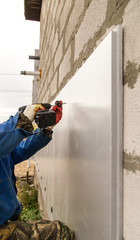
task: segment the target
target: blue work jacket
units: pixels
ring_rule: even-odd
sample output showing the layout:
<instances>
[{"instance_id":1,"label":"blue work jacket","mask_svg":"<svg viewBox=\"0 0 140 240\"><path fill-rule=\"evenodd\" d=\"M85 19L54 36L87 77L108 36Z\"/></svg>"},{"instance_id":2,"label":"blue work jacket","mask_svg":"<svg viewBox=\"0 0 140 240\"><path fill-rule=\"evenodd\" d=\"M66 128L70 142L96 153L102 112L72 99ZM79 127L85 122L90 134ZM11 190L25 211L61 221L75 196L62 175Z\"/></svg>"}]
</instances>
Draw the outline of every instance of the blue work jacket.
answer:
<instances>
[{"instance_id":1,"label":"blue work jacket","mask_svg":"<svg viewBox=\"0 0 140 240\"><path fill-rule=\"evenodd\" d=\"M15 129L16 124L19 116L18 112L15 116L11 116L8 121L4 122L5 123L0 124L0 225L4 224L8 220L13 220L20 214L21 210L21 205L17 199L16 194L14 183L14 165L15 165L29 158L33 155L39 150L45 146L50 142L51 138L47 137L48 136L39 129L39 128L32 132L28 132L20 128Z\"/></svg>"}]
</instances>

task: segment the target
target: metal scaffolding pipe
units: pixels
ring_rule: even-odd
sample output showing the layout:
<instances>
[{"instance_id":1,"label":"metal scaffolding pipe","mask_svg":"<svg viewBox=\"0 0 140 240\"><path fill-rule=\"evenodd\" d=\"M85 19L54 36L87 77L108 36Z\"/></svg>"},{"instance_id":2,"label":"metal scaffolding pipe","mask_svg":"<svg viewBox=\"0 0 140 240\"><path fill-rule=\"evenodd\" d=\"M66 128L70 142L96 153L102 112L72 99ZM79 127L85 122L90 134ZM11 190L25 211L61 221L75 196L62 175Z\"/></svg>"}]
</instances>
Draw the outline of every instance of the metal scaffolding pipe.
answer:
<instances>
[{"instance_id":1,"label":"metal scaffolding pipe","mask_svg":"<svg viewBox=\"0 0 140 240\"><path fill-rule=\"evenodd\" d=\"M29 59L35 60L39 60L41 58L38 56L29 56Z\"/></svg>"},{"instance_id":2,"label":"metal scaffolding pipe","mask_svg":"<svg viewBox=\"0 0 140 240\"><path fill-rule=\"evenodd\" d=\"M21 73L20 71L21 75L28 75L39 76L40 78L40 72L38 71L21 71Z\"/></svg>"}]
</instances>

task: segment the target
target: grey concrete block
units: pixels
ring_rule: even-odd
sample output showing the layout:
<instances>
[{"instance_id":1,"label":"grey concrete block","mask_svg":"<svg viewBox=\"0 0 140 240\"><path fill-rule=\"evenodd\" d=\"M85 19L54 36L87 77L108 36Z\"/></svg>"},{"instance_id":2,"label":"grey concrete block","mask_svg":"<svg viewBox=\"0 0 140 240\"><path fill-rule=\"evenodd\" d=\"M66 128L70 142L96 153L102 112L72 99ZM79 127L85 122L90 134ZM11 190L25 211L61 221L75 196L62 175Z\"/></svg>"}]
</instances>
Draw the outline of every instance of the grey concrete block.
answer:
<instances>
[{"instance_id":1,"label":"grey concrete block","mask_svg":"<svg viewBox=\"0 0 140 240\"><path fill-rule=\"evenodd\" d=\"M102 0L96 1L98 0L93 0L89 6L87 10L84 18L75 37L75 61L79 56L80 54L83 50L85 45L89 40L90 39L94 37L95 33L96 32L98 31L102 24L105 19L106 14L107 0Z\"/></svg>"},{"instance_id":2,"label":"grey concrete block","mask_svg":"<svg viewBox=\"0 0 140 240\"><path fill-rule=\"evenodd\" d=\"M124 34L124 57L125 65L126 65L128 60L132 61L135 60L135 62L140 63L140 39L139 35L140 29L140 1L138 0L132 0L134 1L130 1L124 12L123 18Z\"/></svg>"},{"instance_id":3,"label":"grey concrete block","mask_svg":"<svg viewBox=\"0 0 140 240\"><path fill-rule=\"evenodd\" d=\"M68 24L66 30L65 34L66 38L66 42L65 45L67 46L69 42L70 38L76 27L76 25L80 24L79 23L78 21L81 14L84 8L84 0L77 0L79 1L75 1L74 7L70 16Z\"/></svg>"},{"instance_id":4,"label":"grey concrete block","mask_svg":"<svg viewBox=\"0 0 140 240\"><path fill-rule=\"evenodd\" d=\"M58 5L57 8L55 19L57 25L58 23L62 9L63 9L65 2L65 0L60 0Z\"/></svg>"},{"instance_id":5,"label":"grey concrete block","mask_svg":"<svg viewBox=\"0 0 140 240\"><path fill-rule=\"evenodd\" d=\"M56 95L57 89L57 76L58 74L57 71L52 81L51 82L51 95L52 97L55 93Z\"/></svg>"},{"instance_id":6,"label":"grey concrete block","mask_svg":"<svg viewBox=\"0 0 140 240\"><path fill-rule=\"evenodd\" d=\"M64 29L64 27L66 23L66 21L68 17L69 12L71 7L72 1L68 0L66 0L65 5L62 11L62 13L60 17L60 38Z\"/></svg>"},{"instance_id":7,"label":"grey concrete block","mask_svg":"<svg viewBox=\"0 0 140 240\"><path fill-rule=\"evenodd\" d=\"M71 53L71 46L70 46L64 57L64 58L60 66L59 71L59 85L60 85L64 78L70 71L71 61L70 63Z\"/></svg>"},{"instance_id":8,"label":"grey concrete block","mask_svg":"<svg viewBox=\"0 0 140 240\"><path fill-rule=\"evenodd\" d=\"M59 41L58 28L55 33L54 40L52 42L52 56L54 56L54 54L58 45Z\"/></svg>"},{"instance_id":9,"label":"grey concrete block","mask_svg":"<svg viewBox=\"0 0 140 240\"><path fill-rule=\"evenodd\" d=\"M60 62L61 59L63 55L63 39L61 39L61 43L60 41L57 51L56 49L56 53L54 63L54 67L56 70L56 68Z\"/></svg>"}]
</instances>

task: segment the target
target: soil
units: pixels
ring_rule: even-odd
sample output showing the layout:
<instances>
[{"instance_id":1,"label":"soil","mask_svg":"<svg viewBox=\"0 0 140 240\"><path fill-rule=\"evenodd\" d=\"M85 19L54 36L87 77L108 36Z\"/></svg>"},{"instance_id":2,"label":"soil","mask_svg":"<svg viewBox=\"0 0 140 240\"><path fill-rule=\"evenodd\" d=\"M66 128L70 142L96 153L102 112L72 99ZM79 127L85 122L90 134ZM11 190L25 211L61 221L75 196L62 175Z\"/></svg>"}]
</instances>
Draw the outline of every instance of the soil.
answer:
<instances>
[{"instance_id":1,"label":"soil","mask_svg":"<svg viewBox=\"0 0 140 240\"><path fill-rule=\"evenodd\" d=\"M16 165L15 168L15 176L20 178L22 177L26 177L27 175L27 170L28 160L25 161ZM30 160L30 162L28 170L28 176L34 176L34 165L33 160Z\"/></svg>"}]
</instances>

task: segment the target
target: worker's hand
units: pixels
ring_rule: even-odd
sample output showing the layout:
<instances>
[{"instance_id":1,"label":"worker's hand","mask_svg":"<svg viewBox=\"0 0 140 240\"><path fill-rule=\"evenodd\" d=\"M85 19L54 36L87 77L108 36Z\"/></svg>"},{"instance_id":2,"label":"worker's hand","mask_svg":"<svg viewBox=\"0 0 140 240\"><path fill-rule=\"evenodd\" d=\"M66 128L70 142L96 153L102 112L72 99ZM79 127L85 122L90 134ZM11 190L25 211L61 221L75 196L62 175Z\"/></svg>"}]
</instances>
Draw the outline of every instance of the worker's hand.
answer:
<instances>
[{"instance_id":1,"label":"worker's hand","mask_svg":"<svg viewBox=\"0 0 140 240\"><path fill-rule=\"evenodd\" d=\"M44 107L40 104L32 104L34 105L30 105L26 106L24 112L23 110L23 114L27 117L28 117L28 119L32 122L34 119L36 112L40 110L44 110L46 108Z\"/></svg>"},{"instance_id":2,"label":"worker's hand","mask_svg":"<svg viewBox=\"0 0 140 240\"><path fill-rule=\"evenodd\" d=\"M56 124L61 120L62 116L62 101L56 101L55 106L53 106L51 110L55 111L56 115Z\"/></svg>"},{"instance_id":3,"label":"worker's hand","mask_svg":"<svg viewBox=\"0 0 140 240\"><path fill-rule=\"evenodd\" d=\"M52 130L53 127L57 124L59 124L57 123L61 120L62 116L62 103L63 105L62 101L56 101L55 105L50 109L53 110L56 114L56 124L53 126L46 127L48 128L46 129Z\"/></svg>"}]
</instances>

